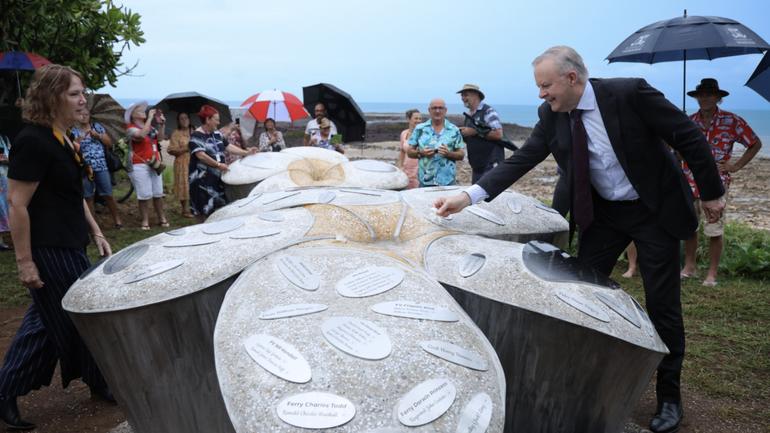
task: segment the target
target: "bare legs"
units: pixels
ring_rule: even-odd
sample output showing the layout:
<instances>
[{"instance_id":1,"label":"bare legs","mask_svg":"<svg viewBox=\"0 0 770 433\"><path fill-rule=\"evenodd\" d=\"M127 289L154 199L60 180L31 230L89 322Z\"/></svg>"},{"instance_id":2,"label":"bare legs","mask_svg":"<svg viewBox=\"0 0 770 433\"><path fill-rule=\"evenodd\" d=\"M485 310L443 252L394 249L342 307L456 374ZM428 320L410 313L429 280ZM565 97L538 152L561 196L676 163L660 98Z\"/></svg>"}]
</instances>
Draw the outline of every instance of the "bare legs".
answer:
<instances>
[{"instance_id":1,"label":"bare legs","mask_svg":"<svg viewBox=\"0 0 770 433\"><path fill-rule=\"evenodd\" d=\"M180 205L181 213L182 217L188 218L192 218L193 216L190 212L189 205L189 201L187 200L180 200Z\"/></svg>"},{"instance_id":2,"label":"bare legs","mask_svg":"<svg viewBox=\"0 0 770 433\"><path fill-rule=\"evenodd\" d=\"M704 286L716 286L718 269L723 248L723 235L718 236L709 237L709 267L707 275L703 282ZM685 263L680 275L684 278L695 276L696 271L696 257L698 242L697 232L694 236L685 241Z\"/></svg>"},{"instance_id":3,"label":"bare legs","mask_svg":"<svg viewBox=\"0 0 770 433\"><path fill-rule=\"evenodd\" d=\"M627 278L631 278L635 276L637 269L637 252L635 244L631 242L626 249L626 251L628 262L628 268L626 272L621 277Z\"/></svg>"},{"instance_id":4,"label":"bare legs","mask_svg":"<svg viewBox=\"0 0 770 433\"><path fill-rule=\"evenodd\" d=\"M118 212L116 203L113 197L111 196L101 196L105 201L114 223L115 227L118 228L122 227L122 223ZM92 215L95 215L94 210L94 199L95 198L91 197L86 199L87 205Z\"/></svg>"},{"instance_id":5,"label":"bare legs","mask_svg":"<svg viewBox=\"0 0 770 433\"><path fill-rule=\"evenodd\" d=\"M159 223L161 227L168 227L169 225L164 212L163 199L162 197L156 197L152 199L152 204ZM141 227L144 231L149 229L149 200L138 200L138 204L141 218Z\"/></svg>"}]
</instances>

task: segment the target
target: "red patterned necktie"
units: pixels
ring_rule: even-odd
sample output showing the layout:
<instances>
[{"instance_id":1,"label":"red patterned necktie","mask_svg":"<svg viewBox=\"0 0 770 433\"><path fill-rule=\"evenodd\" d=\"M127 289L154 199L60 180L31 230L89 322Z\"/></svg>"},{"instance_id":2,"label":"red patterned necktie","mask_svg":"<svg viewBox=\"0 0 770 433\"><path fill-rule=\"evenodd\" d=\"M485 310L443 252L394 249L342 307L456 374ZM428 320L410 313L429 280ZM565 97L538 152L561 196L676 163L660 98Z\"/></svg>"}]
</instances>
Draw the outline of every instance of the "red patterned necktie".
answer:
<instances>
[{"instance_id":1,"label":"red patterned necktie","mask_svg":"<svg viewBox=\"0 0 770 433\"><path fill-rule=\"evenodd\" d=\"M572 123L572 152L573 174L573 204L572 211L574 215L574 219L579 228L580 233L585 232L593 221L593 208L591 187L589 165L589 156L586 131L582 119L582 110L575 109L570 112L570 116Z\"/></svg>"}]
</instances>

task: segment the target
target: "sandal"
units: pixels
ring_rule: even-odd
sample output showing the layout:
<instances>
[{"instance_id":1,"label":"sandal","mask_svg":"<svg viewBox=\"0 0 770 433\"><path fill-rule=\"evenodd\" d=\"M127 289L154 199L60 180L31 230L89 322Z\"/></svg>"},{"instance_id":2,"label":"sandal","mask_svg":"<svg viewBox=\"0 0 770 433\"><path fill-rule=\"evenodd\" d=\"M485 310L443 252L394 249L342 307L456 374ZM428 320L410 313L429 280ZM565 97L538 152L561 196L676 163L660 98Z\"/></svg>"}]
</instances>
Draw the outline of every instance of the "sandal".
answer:
<instances>
[{"instance_id":1,"label":"sandal","mask_svg":"<svg viewBox=\"0 0 770 433\"><path fill-rule=\"evenodd\" d=\"M140 229L144 231L146 231L150 230L150 226L148 225L142 225Z\"/></svg>"},{"instance_id":2,"label":"sandal","mask_svg":"<svg viewBox=\"0 0 770 433\"><path fill-rule=\"evenodd\" d=\"M718 284L719 283L715 280L705 280L702 282L702 286L709 287L716 287Z\"/></svg>"},{"instance_id":3,"label":"sandal","mask_svg":"<svg viewBox=\"0 0 770 433\"><path fill-rule=\"evenodd\" d=\"M170 223L167 221L161 221L160 223L160 227L166 228L170 227Z\"/></svg>"},{"instance_id":4,"label":"sandal","mask_svg":"<svg viewBox=\"0 0 770 433\"><path fill-rule=\"evenodd\" d=\"M123 228L123 224L121 223L116 223L114 226L115 229L117 230L121 230Z\"/></svg>"}]
</instances>

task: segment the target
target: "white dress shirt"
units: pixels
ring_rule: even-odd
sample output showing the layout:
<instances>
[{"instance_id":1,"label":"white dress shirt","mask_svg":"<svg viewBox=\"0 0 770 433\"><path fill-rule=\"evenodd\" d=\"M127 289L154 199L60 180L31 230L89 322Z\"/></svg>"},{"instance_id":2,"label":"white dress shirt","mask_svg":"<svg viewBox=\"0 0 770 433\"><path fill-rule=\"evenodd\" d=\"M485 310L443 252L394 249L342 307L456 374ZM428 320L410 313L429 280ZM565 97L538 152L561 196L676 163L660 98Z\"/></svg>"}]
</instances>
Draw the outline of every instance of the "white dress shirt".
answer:
<instances>
[{"instance_id":1,"label":"white dress shirt","mask_svg":"<svg viewBox=\"0 0 770 433\"><path fill-rule=\"evenodd\" d=\"M629 181L614 152L605 127L600 110L598 109L593 88L590 82L587 82L582 96L578 103L577 109L583 110L582 119L586 130L589 155L589 162L591 183L601 197L611 201L634 200L639 198L638 194ZM481 187L475 184L465 190L474 204L488 197L488 193Z\"/></svg>"}]
</instances>

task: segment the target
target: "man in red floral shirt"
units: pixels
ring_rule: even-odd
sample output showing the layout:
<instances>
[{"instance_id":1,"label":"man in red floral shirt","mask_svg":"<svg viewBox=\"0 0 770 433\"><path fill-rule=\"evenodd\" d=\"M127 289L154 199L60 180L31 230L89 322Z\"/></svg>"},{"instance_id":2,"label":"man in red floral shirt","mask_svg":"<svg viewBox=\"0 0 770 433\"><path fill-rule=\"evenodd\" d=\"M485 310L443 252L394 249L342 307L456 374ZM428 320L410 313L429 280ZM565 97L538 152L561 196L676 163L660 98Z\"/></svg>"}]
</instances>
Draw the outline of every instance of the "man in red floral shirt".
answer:
<instances>
[{"instance_id":1,"label":"man in red floral shirt","mask_svg":"<svg viewBox=\"0 0 770 433\"><path fill-rule=\"evenodd\" d=\"M688 92L689 96L696 98L700 109L690 117L701 129L710 145L725 189L725 199L728 195L731 174L738 171L754 158L763 144L744 119L730 112L720 110L717 105L730 93L719 88L717 80L710 78L703 78L695 90ZM717 271L723 247L725 211L717 223L704 223L704 234L710 239L709 246L710 263L708 273L703 282L703 286L715 286L717 282ZM685 264L681 272L683 279L694 276L696 268L696 254L698 238L697 232L685 242ZM691 172L683 161L682 163L683 171L693 191L696 211L700 210L699 192ZM736 163L731 160L735 141L745 146L746 150Z\"/></svg>"}]
</instances>

